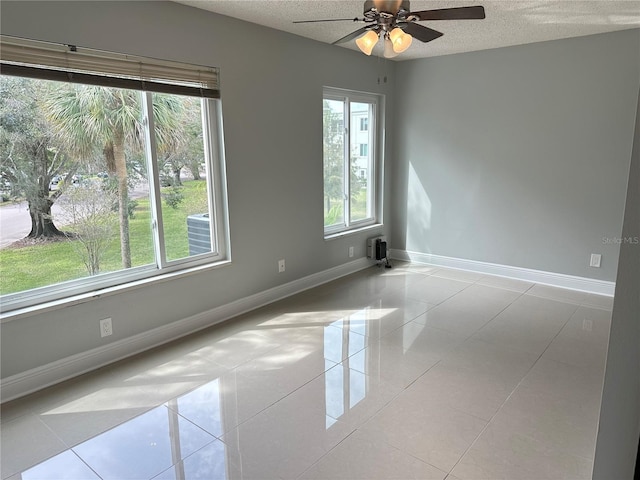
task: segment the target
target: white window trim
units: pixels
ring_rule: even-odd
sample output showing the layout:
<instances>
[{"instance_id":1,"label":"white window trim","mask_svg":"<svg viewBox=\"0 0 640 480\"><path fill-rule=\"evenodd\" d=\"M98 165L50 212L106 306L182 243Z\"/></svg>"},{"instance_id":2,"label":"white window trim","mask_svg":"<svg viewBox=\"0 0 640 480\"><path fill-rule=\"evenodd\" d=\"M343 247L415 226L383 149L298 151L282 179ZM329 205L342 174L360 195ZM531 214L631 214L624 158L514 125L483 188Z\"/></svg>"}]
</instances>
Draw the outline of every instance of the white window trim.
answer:
<instances>
[{"instance_id":1,"label":"white window trim","mask_svg":"<svg viewBox=\"0 0 640 480\"><path fill-rule=\"evenodd\" d=\"M216 251L167 262L163 252L160 256L156 250L155 264L151 264L102 274L95 277L84 277L56 284L4 295L0 297L2 308L0 315L1 322L35 312L83 302L102 295L106 292L120 291L146 284L164 281L168 278L190 274L205 269L218 267L230 263L230 242L226 177L222 123L221 99L209 97L202 98L203 112L203 123L207 128L205 151L207 170L207 179L212 247ZM50 44L11 38L11 42L18 45L22 42L29 45L44 45L48 49ZM151 104L150 92L141 92L143 99L143 109ZM152 188L156 190L155 195L159 199L159 183L155 175ZM173 64L184 68L184 64L163 61L162 66L170 69ZM99 59L102 54L116 57L121 55L99 52L94 54ZM153 241L158 242L159 235L157 231L153 234ZM148 135L146 141L153 140L153 135ZM152 65L156 60L147 59ZM8 36L1 39L7 41Z\"/></svg>"},{"instance_id":2,"label":"white window trim","mask_svg":"<svg viewBox=\"0 0 640 480\"><path fill-rule=\"evenodd\" d=\"M125 283L101 288L96 288L87 292L70 294L58 299L43 300L35 305L29 305L13 309L7 312L3 311L0 317L0 323L3 324L11 322L20 318L48 312L88 302L98 298L102 298L124 293L141 288L152 285L175 280L195 274L223 267L231 263L230 259L219 262L190 267L171 272L164 271L152 276L144 276L138 279L129 281Z\"/></svg>"},{"instance_id":3,"label":"white window trim","mask_svg":"<svg viewBox=\"0 0 640 480\"><path fill-rule=\"evenodd\" d=\"M351 117L348 106L352 102L373 103L373 115L369 121L368 128L369 135L373 137L370 143L369 152L372 158L371 173L372 184L369 192L373 217L356 221L349 221L350 213L350 203L346 194L343 223L324 227L324 236L326 240L340 237L346 234L359 232L372 227L377 227L383 225L383 200L384 130L384 95L355 91L330 87L323 87L323 99L342 101L345 105L345 156L347 160L345 164L345 179L350 177L350 153L351 143L350 134L352 126L350 125ZM346 181L347 192L350 181Z\"/></svg>"}]
</instances>

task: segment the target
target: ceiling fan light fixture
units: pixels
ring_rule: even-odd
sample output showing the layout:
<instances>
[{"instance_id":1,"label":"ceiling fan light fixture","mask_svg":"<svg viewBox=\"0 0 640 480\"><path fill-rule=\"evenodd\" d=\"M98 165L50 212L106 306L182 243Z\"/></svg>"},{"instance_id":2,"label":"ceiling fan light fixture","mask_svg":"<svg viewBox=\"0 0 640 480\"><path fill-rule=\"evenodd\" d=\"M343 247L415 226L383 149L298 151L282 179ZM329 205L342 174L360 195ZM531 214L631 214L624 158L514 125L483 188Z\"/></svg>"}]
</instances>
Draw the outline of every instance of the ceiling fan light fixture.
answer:
<instances>
[{"instance_id":1,"label":"ceiling fan light fixture","mask_svg":"<svg viewBox=\"0 0 640 480\"><path fill-rule=\"evenodd\" d=\"M411 35L406 33L400 28L396 27L389 34L389 38L392 45L393 51L397 54L401 53L407 50L411 44L413 39Z\"/></svg>"},{"instance_id":2,"label":"ceiling fan light fixture","mask_svg":"<svg viewBox=\"0 0 640 480\"><path fill-rule=\"evenodd\" d=\"M386 58L393 58L397 56L398 54L394 49L393 43L388 36L385 36L384 43L384 49L383 56Z\"/></svg>"},{"instance_id":3,"label":"ceiling fan light fixture","mask_svg":"<svg viewBox=\"0 0 640 480\"><path fill-rule=\"evenodd\" d=\"M362 36L356 40L356 44L363 53L367 55L371 55L373 49L377 43L379 38L377 32L370 30Z\"/></svg>"}]
</instances>

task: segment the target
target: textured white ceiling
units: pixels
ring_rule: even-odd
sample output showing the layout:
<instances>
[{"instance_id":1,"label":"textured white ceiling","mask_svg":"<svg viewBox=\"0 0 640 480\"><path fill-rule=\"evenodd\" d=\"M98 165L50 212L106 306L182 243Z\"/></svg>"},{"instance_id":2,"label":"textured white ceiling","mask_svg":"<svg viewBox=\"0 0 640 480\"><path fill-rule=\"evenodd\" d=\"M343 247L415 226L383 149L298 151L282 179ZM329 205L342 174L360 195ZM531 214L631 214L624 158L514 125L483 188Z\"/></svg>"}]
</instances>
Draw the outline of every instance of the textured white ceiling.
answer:
<instances>
[{"instance_id":1,"label":"textured white ceiling","mask_svg":"<svg viewBox=\"0 0 640 480\"><path fill-rule=\"evenodd\" d=\"M484 5L487 19L481 20L440 21L419 22L424 25L444 33L442 37L426 44L415 41L408 50L394 60L403 60L450 54L601 33L640 27L640 0L487 0L460 1L456 0L413 0L410 9L416 11L430 9L477 5ZM350 21L303 24L292 24L297 20L306 20L362 17L364 0L328 1L304 0L178 0L177 2L324 42L331 43L364 25ZM357 49L355 42L351 41L336 47ZM381 49L378 45L373 54L381 54Z\"/></svg>"}]
</instances>

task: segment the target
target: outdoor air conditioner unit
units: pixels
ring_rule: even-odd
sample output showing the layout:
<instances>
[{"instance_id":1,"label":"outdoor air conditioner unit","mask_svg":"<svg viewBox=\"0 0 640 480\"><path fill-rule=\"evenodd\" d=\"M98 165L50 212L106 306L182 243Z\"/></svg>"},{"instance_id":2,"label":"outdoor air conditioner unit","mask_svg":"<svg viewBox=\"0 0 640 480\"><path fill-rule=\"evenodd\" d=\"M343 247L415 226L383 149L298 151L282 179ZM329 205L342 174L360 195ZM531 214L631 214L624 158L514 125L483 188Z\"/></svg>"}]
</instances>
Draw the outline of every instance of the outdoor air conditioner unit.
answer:
<instances>
[{"instance_id":1,"label":"outdoor air conditioner unit","mask_svg":"<svg viewBox=\"0 0 640 480\"><path fill-rule=\"evenodd\" d=\"M187 227L189 254L191 256L211 252L210 220L208 212L203 214L195 214L187 216Z\"/></svg>"}]
</instances>

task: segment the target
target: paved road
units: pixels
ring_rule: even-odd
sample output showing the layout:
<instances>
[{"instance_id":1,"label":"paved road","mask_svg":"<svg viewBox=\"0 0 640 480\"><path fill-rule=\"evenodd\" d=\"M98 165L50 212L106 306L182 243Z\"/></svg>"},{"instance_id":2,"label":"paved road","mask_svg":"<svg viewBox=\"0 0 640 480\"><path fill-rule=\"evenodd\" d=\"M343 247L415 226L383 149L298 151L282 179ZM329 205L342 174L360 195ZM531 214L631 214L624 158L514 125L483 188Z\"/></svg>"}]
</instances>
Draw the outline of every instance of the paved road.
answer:
<instances>
[{"instance_id":1,"label":"paved road","mask_svg":"<svg viewBox=\"0 0 640 480\"><path fill-rule=\"evenodd\" d=\"M0 207L0 248L3 248L12 243L25 237L30 232L31 226L31 220L29 215L27 203L23 202L20 203L10 204ZM62 211L55 203L52 208L52 214L54 217Z\"/></svg>"},{"instance_id":2,"label":"paved road","mask_svg":"<svg viewBox=\"0 0 640 480\"><path fill-rule=\"evenodd\" d=\"M31 224L26 202L14 204L8 204L0 207L0 249L26 236L30 232Z\"/></svg>"},{"instance_id":3,"label":"paved road","mask_svg":"<svg viewBox=\"0 0 640 480\"><path fill-rule=\"evenodd\" d=\"M10 203L0 207L0 248L4 248L14 242L23 238L30 232L31 226L31 222L26 201L19 203ZM131 192L131 198L139 198L148 194L148 187L145 185L141 185ZM55 220L56 215L60 215L63 210L55 203L52 208L52 214Z\"/></svg>"}]
</instances>

